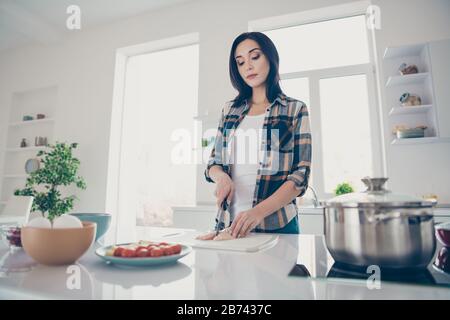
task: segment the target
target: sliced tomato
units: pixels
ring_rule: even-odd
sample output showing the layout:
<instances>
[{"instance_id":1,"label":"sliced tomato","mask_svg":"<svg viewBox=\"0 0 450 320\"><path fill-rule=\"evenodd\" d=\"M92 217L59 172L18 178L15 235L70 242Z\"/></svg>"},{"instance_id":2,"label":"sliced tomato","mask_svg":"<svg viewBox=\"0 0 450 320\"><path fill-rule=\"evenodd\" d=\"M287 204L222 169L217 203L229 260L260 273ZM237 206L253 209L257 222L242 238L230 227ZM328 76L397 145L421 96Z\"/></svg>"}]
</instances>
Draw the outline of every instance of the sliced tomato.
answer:
<instances>
[{"instance_id":1,"label":"sliced tomato","mask_svg":"<svg viewBox=\"0 0 450 320\"><path fill-rule=\"evenodd\" d=\"M179 254L181 252L182 248L183 247L179 244L175 244L173 245L172 246L172 250L173 254Z\"/></svg>"},{"instance_id":2,"label":"sliced tomato","mask_svg":"<svg viewBox=\"0 0 450 320\"><path fill-rule=\"evenodd\" d=\"M136 251L134 249L128 248L124 248L121 254L122 257L136 257Z\"/></svg>"},{"instance_id":3,"label":"sliced tomato","mask_svg":"<svg viewBox=\"0 0 450 320\"><path fill-rule=\"evenodd\" d=\"M139 247L135 247L134 250L137 252L143 249L147 249L147 246L137 246Z\"/></svg>"},{"instance_id":4,"label":"sliced tomato","mask_svg":"<svg viewBox=\"0 0 450 320\"><path fill-rule=\"evenodd\" d=\"M164 251L162 249L156 248L152 250L150 254L151 257L159 257L164 255Z\"/></svg>"},{"instance_id":5,"label":"sliced tomato","mask_svg":"<svg viewBox=\"0 0 450 320\"><path fill-rule=\"evenodd\" d=\"M117 257L121 257L122 256L123 248L121 247L117 247L114 252L113 255Z\"/></svg>"},{"instance_id":6,"label":"sliced tomato","mask_svg":"<svg viewBox=\"0 0 450 320\"><path fill-rule=\"evenodd\" d=\"M139 257L146 257L148 253L148 250L146 248L142 248L138 250L136 250L136 256Z\"/></svg>"},{"instance_id":7,"label":"sliced tomato","mask_svg":"<svg viewBox=\"0 0 450 320\"><path fill-rule=\"evenodd\" d=\"M162 242L158 243L159 246L168 245L168 243L166 242Z\"/></svg>"},{"instance_id":8,"label":"sliced tomato","mask_svg":"<svg viewBox=\"0 0 450 320\"><path fill-rule=\"evenodd\" d=\"M162 246L161 250L162 249L164 253L164 255L168 256L173 254L172 247L168 245L166 246Z\"/></svg>"}]
</instances>

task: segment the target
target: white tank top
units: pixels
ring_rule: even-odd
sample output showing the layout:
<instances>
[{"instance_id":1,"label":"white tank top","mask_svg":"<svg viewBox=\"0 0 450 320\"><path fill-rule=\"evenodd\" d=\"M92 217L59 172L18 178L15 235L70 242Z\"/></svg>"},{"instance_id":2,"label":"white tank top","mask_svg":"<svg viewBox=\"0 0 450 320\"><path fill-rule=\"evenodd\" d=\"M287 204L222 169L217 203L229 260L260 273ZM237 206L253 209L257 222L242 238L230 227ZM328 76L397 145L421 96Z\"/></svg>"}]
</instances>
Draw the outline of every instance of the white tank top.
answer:
<instances>
[{"instance_id":1,"label":"white tank top","mask_svg":"<svg viewBox=\"0 0 450 320\"><path fill-rule=\"evenodd\" d=\"M233 219L241 212L252 208L254 193L259 165L262 154L260 151L263 125L265 117L265 113L253 116L247 114L236 129L232 139L231 156L231 177L234 183L235 189L230 208L231 219Z\"/></svg>"}]
</instances>

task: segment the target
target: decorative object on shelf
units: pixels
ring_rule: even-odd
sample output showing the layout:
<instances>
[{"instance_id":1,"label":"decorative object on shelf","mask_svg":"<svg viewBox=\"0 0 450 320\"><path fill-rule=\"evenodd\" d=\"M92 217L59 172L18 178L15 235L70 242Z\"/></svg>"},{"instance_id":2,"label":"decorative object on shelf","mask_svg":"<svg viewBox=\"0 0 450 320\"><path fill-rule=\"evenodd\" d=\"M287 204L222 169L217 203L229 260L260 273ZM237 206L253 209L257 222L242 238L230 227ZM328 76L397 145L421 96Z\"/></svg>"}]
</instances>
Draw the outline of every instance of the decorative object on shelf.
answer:
<instances>
[{"instance_id":1,"label":"decorative object on shelf","mask_svg":"<svg viewBox=\"0 0 450 320\"><path fill-rule=\"evenodd\" d=\"M45 117L45 115L43 114L37 114L37 119L44 119Z\"/></svg>"},{"instance_id":2,"label":"decorative object on shelf","mask_svg":"<svg viewBox=\"0 0 450 320\"><path fill-rule=\"evenodd\" d=\"M47 139L47 137L41 137L39 136L35 138L35 146L46 146L48 144Z\"/></svg>"},{"instance_id":3,"label":"decorative object on shelf","mask_svg":"<svg viewBox=\"0 0 450 320\"><path fill-rule=\"evenodd\" d=\"M24 138L21 140L20 147L23 148L24 148L28 146L27 140Z\"/></svg>"},{"instance_id":4,"label":"decorative object on shelf","mask_svg":"<svg viewBox=\"0 0 450 320\"><path fill-rule=\"evenodd\" d=\"M336 190L335 188L334 192L336 196L348 193L350 193L354 192L354 190L350 183L346 182L344 182L342 183L337 185Z\"/></svg>"},{"instance_id":5,"label":"decorative object on shelf","mask_svg":"<svg viewBox=\"0 0 450 320\"><path fill-rule=\"evenodd\" d=\"M24 115L23 117L23 121L29 121L34 120L33 116L28 115Z\"/></svg>"},{"instance_id":6,"label":"decorative object on shelf","mask_svg":"<svg viewBox=\"0 0 450 320\"><path fill-rule=\"evenodd\" d=\"M402 63L398 69L401 75L414 74L418 73L418 69L416 65L412 64L410 65L405 64L407 63Z\"/></svg>"},{"instance_id":7,"label":"decorative object on shelf","mask_svg":"<svg viewBox=\"0 0 450 320\"><path fill-rule=\"evenodd\" d=\"M423 138L425 135L425 130L427 127L423 125L415 127L416 128L409 128L403 125L399 125L395 127L394 126L393 134L395 134L396 135L398 139L411 138Z\"/></svg>"},{"instance_id":8,"label":"decorative object on shelf","mask_svg":"<svg viewBox=\"0 0 450 320\"><path fill-rule=\"evenodd\" d=\"M438 196L435 194L424 194L426 195L422 195L422 198L427 201L434 202L432 201L437 202L438 202Z\"/></svg>"},{"instance_id":9,"label":"decorative object on shelf","mask_svg":"<svg viewBox=\"0 0 450 320\"><path fill-rule=\"evenodd\" d=\"M418 106L422 104L422 100L421 100L420 96L408 93L407 91L406 93L402 94L402 95L399 100L400 100L402 106Z\"/></svg>"},{"instance_id":10,"label":"decorative object on shelf","mask_svg":"<svg viewBox=\"0 0 450 320\"><path fill-rule=\"evenodd\" d=\"M40 163L39 159L34 158L32 159L28 159L25 164L25 172L28 174L30 174L40 169Z\"/></svg>"},{"instance_id":11,"label":"decorative object on shelf","mask_svg":"<svg viewBox=\"0 0 450 320\"><path fill-rule=\"evenodd\" d=\"M30 174L27 178L25 187L14 191L14 195L30 196L34 196L32 211L40 211L43 217L47 215L50 220L62 215L72 209L74 201L77 198L73 195L63 197L58 187L62 186L68 187L74 184L77 188L86 189L86 184L83 178L77 175L80 163L78 159L74 157L72 153L78 144L57 143L54 145L49 145L50 151L41 150L36 154L43 166Z\"/></svg>"}]
</instances>

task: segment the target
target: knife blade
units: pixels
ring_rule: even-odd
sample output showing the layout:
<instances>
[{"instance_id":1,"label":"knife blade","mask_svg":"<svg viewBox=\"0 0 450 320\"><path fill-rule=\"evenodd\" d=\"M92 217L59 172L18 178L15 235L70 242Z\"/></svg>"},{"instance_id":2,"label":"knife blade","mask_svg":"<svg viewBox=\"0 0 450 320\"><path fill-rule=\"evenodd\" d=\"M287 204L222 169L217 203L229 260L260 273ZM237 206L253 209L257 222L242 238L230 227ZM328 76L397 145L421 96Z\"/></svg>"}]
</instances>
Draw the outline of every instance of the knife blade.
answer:
<instances>
[{"instance_id":1,"label":"knife blade","mask_svg":"<svg viewBox=\"0 0 450 320\"><path fill-rule=\"evenodd\" d=\"M215 233L216 235L217 236L221 230L223 230L225 226L224 219L225 212L227 209L227 198L225 198L221 204L221 205L218 210L216 221Z\"/></svg>"}]
</instances>

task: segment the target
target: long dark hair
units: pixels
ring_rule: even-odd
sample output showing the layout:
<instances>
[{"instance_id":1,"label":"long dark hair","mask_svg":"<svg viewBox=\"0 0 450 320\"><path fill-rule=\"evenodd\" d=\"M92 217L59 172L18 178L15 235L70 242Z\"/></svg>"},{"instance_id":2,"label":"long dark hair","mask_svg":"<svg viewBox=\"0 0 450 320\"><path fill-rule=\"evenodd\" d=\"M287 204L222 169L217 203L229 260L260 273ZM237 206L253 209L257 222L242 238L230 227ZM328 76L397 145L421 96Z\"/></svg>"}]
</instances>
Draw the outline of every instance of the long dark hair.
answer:
<instances>
[{"instance_id":1,"label":"long dark hair","mask_svg":"<svg viewBox=\"0 0 450 320\"><path fill-rule=\"evenodd\" d=\"M269 101L273 102L275 99L282 91L279 84L280 79L279 72L279 57L277 49L271 39L263 33L259 32L246 32L239 35L233 42L231 49L229 60L229 67L230 79L233 86L239 93L233 101L233 107L237 107L241 105L244 100L250 98L252 95L252 88L246 84L240 75L237 66L235 58L235 51L238 45L244 40L249 39L256 41L269 62L270 66L270 70L266 80L266 95Z\"/></svg>"}]
</instances>

